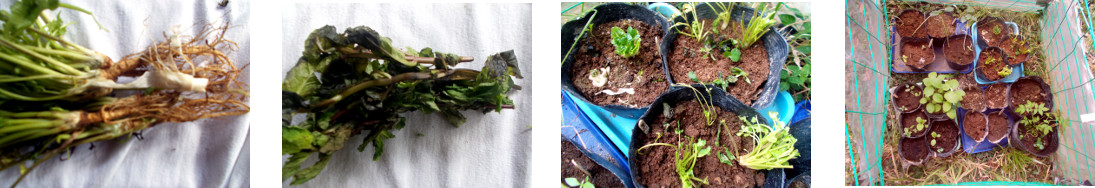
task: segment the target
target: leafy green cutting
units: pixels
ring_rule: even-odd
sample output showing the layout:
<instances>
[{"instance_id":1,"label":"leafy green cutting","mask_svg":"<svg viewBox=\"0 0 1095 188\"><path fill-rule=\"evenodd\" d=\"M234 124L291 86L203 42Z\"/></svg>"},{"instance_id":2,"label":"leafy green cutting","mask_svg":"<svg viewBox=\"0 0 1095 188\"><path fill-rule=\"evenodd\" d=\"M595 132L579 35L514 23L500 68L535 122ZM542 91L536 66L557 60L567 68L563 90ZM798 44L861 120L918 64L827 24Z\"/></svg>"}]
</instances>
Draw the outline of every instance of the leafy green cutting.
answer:
<instances>
[{"instance_id":1,"label":"leafy green cutting","mask_svg":"<svg viewBox=\"0 0 1095 188\"><path fill-rule=\"evenodd\" d=\"M675 159L676 161L676 169L680 178L683 187L685 188L698 187L696 182L708 184L707 178L700 179L694 175L693 168L698 158L709 155L711 151L710 147L706 145L706 141L702 139L699 139L693 143L693 138L687 138L686 141L679 143L677 148L679 149L676 153Z\"/></svg>"},{"instance_id":2,"label":"leafy green cutting","mask_svg":"<svg viewBox=\"0 0 1095 188\"><path fill-rule=\"evenodd\" d=\"M918 132L923 130L927 125L927 120L926 120L921 117L917 117L916 121L917 123L918 124L914 127L908 127L904 128L904 132L905 136L911 136L912 132Z\"/></svg>"},{"instance_id":3,"label":"leafy green cutting","mask_svg":"<svg viewBox=\"0 0 1095 188\"><path fill-rule=\"evenodd\" d=\"M927 77L922 80L924 86L923 96L919 102L922 104L926 104L926 112L936 114L943 113L952 119L956 119L956 110L959 106L959 102L964 98L965 92L959 88L959 82L955 79L951 79L949 75L940 75L932 71Z\"/></svg>"},{"instance_id":4,"label":"leafy green cutting","mask_svg":"<svg viewBox=\"0 0 1095 188\"><path fill-rule=\"evenodd\" d=\"M504 108L512 108L513 101L505 95L516 87L511 77L521 78L514 53L510 50L489 56L482 70L452 68L466 58L451 54L436 52L429 48L419 50L409 49L405 52L391 45L391 41L370 28L362 26L349 28L339 35L333 26L325 26L312 32L304 43L305 49L299 61L287 74L282 86L283 92L283 154L291 156L283 167L283 181L293 177L292 185L301 184L317 176L326 165L332 153L341 149L347 140L357 134L365 134L365 140L357 149L362 152L369 143L375 148L373 159L378 160L384 150L384 140L394 137L392 131L404 128L406 119L400 113L419 111L427 113L436 113L453 125L458 126L465 122L465 118L460 112L465 110L498 111ZM318 154L320 161L307 168L301 168L301 163L312 154ZM289 124L295 114L304 114L307 120L296 125Z\"/></svg>"},{"instance_id":5,"label":"leafy green cutting","mask_svg":"<svg viewBox=\"0 0 1095 188\"><path fill-rule=\"evenodd\" d=\"M561 185L564 188L576 187L581 188L595 188L594 184L591 182L589 177L587 177L583 180L580 182L576 179L578 178L569 177L564 179L565 183Z\"/></svg>"},{"instance_id":6,"label":"leafy green cutting","mask_svg":"<svg viewBox=\"0 0 1095 188\"><path fill-rule=\"evenodd\" d=\"M637 55L641 46L641 38L637 30L629 26L626 31L618 27L613 27L611 32L612 42L616 49L616 53L621 56L625 58L629 58Z\"/></svg>"},{"instance_id":7,"label":"leafy green cutting","mask_svg":"<svg viewBox=\"0 0 1095 188\"><path fill-rule=\"evenodd\" d=\"M1011 74L1012 73L1012 69L1007 67L1005 67L996 73L1001 77L1005 77Z\"/></svg>"},{"instance_id":8,"label":"leafy green cutting","mask_svg":"<svg viewBox=\"0 0 1095 188\"><path fill-rule=\"evenodd\" d=\"M775 10L769 11L767 15L763 15L759 12L765 10L767 3L757 3L757 8L754 9L757 11L750 20L749 25L745 28L743 30L741 42L739 48L746 48L752 45L765 33L770 30L770 27L776 23L775 17L776 13L782 7L783 3L778 3L774 9Z\"/></svg>"},{"instance_id":9,"label":"leafy green cutting","mask_svg":"<svg viewBox=\"0 0 1095 188\"><path fill-rule=\"evenodd\" d=\"M752 137L756 144L748 154L738 157L739 164L752 169L763 170L768 170L776 168L793 168L788 161L799 156L798 150L794 148L794 144L798 141L789 132L789 127L778 121L778 112L769 112L769 117L777 123L777 126L773 127L758 122L758 120L755 116L750 119L744 116L739 116L739 118L744 124L737 134L737 136L748 136Z\"/></svg>"}]
</instances>

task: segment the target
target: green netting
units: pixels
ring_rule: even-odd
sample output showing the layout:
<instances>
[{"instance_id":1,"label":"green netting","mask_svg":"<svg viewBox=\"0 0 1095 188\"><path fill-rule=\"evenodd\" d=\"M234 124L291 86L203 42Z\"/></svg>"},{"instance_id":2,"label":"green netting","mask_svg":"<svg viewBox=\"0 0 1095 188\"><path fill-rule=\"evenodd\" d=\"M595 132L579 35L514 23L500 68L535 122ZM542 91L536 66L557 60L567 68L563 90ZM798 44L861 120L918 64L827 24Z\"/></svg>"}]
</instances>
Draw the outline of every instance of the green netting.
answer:
<instances>
[{"instance_id":1,"label":"green netting","mask_svg":"<svg viewBox=\"0 0 1095 188\"><path fill-rule=\"evenodd\" d=\"M1088 152L1095 151L1095 127L1083 124L1080 117L1095 111L1095 87L1091 83L1093 79L1087 56L1088 50L1085 46L1084 33L1095 33L1091 26L1090 3L1085 0L1068 0L1040 3L1029 0L984 0L928 0L933 3L965 5L1017 11L1039 11L1043 13L1041 34L1046 57L1045 62L1049 75L1042 75L1048 80L1054 95L1054 105L1068 121L1059 128L1060 147L1054 155L1055 170L1065 178L1075 180L1090 180L1093 176L1091 165L1095 160ZM889 25L884 4L877 0L846 0L846 106L846 136L854 181L853 186L864 180L873 184L886 185L886 179L882 169L882 151L888 102L888 92L890 77ZM952 185L1048 185L1043 183L1031 182L989 181L985 182L965 182ZM860 144L852 146L852 140Z\"/></svg>"}]
</instances>

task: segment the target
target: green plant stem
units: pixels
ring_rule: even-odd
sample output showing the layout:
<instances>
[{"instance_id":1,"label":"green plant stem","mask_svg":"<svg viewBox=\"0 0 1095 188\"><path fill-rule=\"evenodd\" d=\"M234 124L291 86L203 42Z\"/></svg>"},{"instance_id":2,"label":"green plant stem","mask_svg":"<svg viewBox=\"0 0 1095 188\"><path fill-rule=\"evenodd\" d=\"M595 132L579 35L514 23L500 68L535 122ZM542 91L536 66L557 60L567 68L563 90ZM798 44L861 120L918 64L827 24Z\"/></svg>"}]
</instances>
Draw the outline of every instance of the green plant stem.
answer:
<instances>
[{"instance_id":1,"label":"green plant stem","mask_svg":"<svg viewBox=\"0 0 1095 188\"><path fill-rule=\"evenodd\" d=\"M66 64L56 60L57 59L50 58L38 53L28 49L20 45L14 43L0 36L0 43L18 51L39 59L57 68L59 72L66 74L73 75L83 75L84 73L71 67Z\"/></svg>"},{"instance_id":2,"label":"green plant stem","mask_svg":"<svg viewBox=\"0 0 1095 188\"><path fill-rule=\"evenodd\" d=\"M387 79L377 79L359 83L328 99L323 101L309 109L299 109L298 112L306 112L309 110L321 109L338 102L344 98L365 89L380 86L385 86L407 81L421 80L434 79L449 76L453 76L452 80L467 80L474 79L475 76L467 76L470 75L478 74L478 71L467 69L456 69L444 72L434 74L427 72L412 72L400 74Z\"/></svg>"},{"instance_id":3,"label":"green plant stem","mask_svg":"<svg viewBox=\"0 0 1095 188\"><path fill-rule=\"evenodd\" d=\"M0 59L2 59L20 66L42 74L51 75L63 75L63 74L53 70L46 67L41 66L37 65L22 57L15 56L10 54L0 53Z\"/></svg>"},{"instance_id":4,"label":"green plant stem","mask_svg":"<svg viewBox=\"0 0 1095 188\"><path fill-rule=\"evenodd\" d=\"M596 9L592 9L592 14L587 22L583 27L582 31L579 34L575 39L571 46L568 50L567 54L564 56L563 61L560 62L561 66L564 63L566 58L570 56L571 52L578 42L581 39L589 25L596 16L598 12Z\"/></svg>"}]
</instances>

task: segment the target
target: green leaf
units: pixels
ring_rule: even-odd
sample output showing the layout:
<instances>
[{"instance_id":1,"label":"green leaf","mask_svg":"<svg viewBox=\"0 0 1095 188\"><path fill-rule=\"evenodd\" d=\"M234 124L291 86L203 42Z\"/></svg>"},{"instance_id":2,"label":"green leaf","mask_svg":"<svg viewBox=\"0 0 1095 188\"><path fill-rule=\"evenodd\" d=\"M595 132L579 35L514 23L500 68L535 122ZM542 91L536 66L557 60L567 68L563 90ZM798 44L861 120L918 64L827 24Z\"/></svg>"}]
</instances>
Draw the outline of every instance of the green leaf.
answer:
<instances>
[{"instance_id":1,"label":"green leaf","mask_svg":"<svg viewBox=\"0 0 1095 188\"><path fill-rule=\"evenodd\" d=\"M795 50L803 53L807 55L810 55L811 53L811 45L803 45L805 46L801 46L795 47Z\"/></svg>"},{"instance_id":2,"label":"green leaf","mask_svg":"<svg viewBox=\"0 0 1095 188\"><path fill-rule=\"evenodd\" d=\"M724 55L729 58L734 62L738 62L740 59L741 52L740 51L738 48L734 48L727 52L724 52Z\"/></svg>"},{"instance_id":3,"label":"green leaf","mask_svg":"<svg viewBox=\"0 0 1095 188\"><path fill-rule=\"evenodd\" d=\"M944 94L944 97L948 103L957 103L961 100L959 99L955 92L948 92Z\"/></svg>"},{"instance_id":4,"label":"green leaf","mask_svg":"<svg viewBox=\"0 0 1095 188\"><path fill-rule=\"evenodd\" d=\"M928 104L926 107L927 112L932 113L934 113L938 111L938 105L933 103L934 104Z\"/></svg>"},{"instance_id":5,"label":"green leaf","mask_svg":"<svg viewBox=\"0 0 1095 188\"><path fill-rule=\"evenodd\" d=\"M790 25L796 21L796 19L793 15L787 14L780 14L778 15L781 20L783 25Z\"/></svg>"},{"instance_id":6,"label":"green leaf","mask_svg":"<svg viewBox=\"0 0 1095 188\"><path fill-rule=\"evenodd\" d=\"M943 101L943 97L938 93L936 93L932 95L932 99L933 103L942 103Z\"/></svg>"},{"instance_id":7,"label":"green leaf","mask_svg":"<svg viewBox=\"0 0 1095 188\"><path fill-rule=\"evenodd\" d=\"M580 185L579 181L575 178L565 178L565 181L567 185L572 187L576 187Z\"/></svg>"},{"instance_id":8,"label":"green leaf","mask_svg":"<svg viewBox=\"0 0 1095 188\"><path fill-rule=\"evenodd\" d=\"M306 153L297 153L293 154L283 166L282 174L283 173L282 181L288 180L291 177L295 175L299 172L301 168L300 166L311 153L304 152Z\"/></svg>"},{"instance_id":9,"label":"green leaf","mask_svg":"<svg viewBox=\"0 0 1095 188\"><path fill-rule=\"evenodd\" d=\"M311 132L305 129L298 127L287 127L283 126L282 129L283 138L282 149L282 154L288 154L295 153L299 152L304 149L315 149L312 145L314 138Z\"/></svg>"},{"instance_id":10,"label":"green leaf","mask_svg":"<svg viewBox=\"0 0 1095 188\"><path fill-rule=\"evenodd\" d=\"M612 43L615 47L617 54L625 58L629 58L635 56L641 46L641 38L637 30L629 26L626 31L617 27L613 27L611 30Z\"/></svg>"},{"instance_id":11,"label":"green leaf","mask_svg":"<svg viewBox=\"0 0 1095 188\"><path fill-rule=\"evenodd\" d=\"M951 103L942 103L942 107L941 110L944 111L948 111L952 109L952 107Z\"/></svg>"},{"instance_id":12,"label":"green leaf","mask_svg":"<svg viewBox=\"0 0 1095 188\"><path fill-rule=\"evenodd\" d=\"M924 87L923 94L923 95L928 96L933 96L931 95L935 94L935 88L931 87Z\"/></svg>"},{"instance_id":13,"label":"green leaf","mask_svg":"<svg viewBox=\"0 0 1095 188\"><path fill-rule=\"evenodd\" d=\"M688 78L694 82L700 83L698 82L700 82L697 77L695 73L692 71L691 70L688 74Z\"/></svg>"},{"instance_id":14,"label":"green leaf","mask_svg":"<svg viewBox=\"0 0 1095 188\"><path fill-rule=\"evenodd\" d=\"M949 111L947 112L947 116L952 119L956 119L956 111L954 110Z\"/></svg>"},{"instance_id":15,"label":"green leaf","mask_svg":"<svg viewBox=\"0 0 1095 188\"><path fill-rule=\"evenodd\" d=\"M320 160L315 163L314 165L302 170L294 176L294 179L291 185L298 185L308 181L312 179L318 175L325 167L330 159L330 155L324 154L320 154Z\"/></svg>"}]
</instances>

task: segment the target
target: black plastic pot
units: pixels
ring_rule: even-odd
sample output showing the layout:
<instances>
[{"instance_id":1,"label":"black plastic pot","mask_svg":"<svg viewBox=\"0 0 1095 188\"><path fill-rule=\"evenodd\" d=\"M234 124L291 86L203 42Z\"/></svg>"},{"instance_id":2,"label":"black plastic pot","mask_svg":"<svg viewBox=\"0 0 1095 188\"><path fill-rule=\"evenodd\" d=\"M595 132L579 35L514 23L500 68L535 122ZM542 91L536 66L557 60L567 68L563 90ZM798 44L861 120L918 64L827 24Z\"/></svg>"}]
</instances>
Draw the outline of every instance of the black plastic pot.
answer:
<instances>
[{"instance_id":1,"label":"black plastic pot","mask_svg":"<svg viewBox=\"0 0 1095 188\"><path fill-rule=\"evenodd\" d=\"M904 14L908 12L915 12L921 14L924 18L926 20L928 16L918 10L914 9L906 9L897 14L895 18L900 17L900 15ZM907 35L900 33L895 29L895 33L900 36L903 37L917 37L915 36L910 36L916 33L915 32L908 35ZM925 34L925 36L921 36L916 38L925 38L929 37ZM927 23L922 20L921 25L922 26ZM925 28L920 28L923 29Z\"/></svg>"},{"instance_id":2,"label":"black plastic pot","mask_svg":"<svg viewBox=\"0 0 1095 188\"><path fill-rule=\"evenodd\" d=\"M902 58L902 62L907 66L914 71L920 72L927 71L926 68L935 62L935 58L939 58L934 54L934 44L931 43L931 39L929 38L904 37L903 37L902 36L901 42L897 48L895 55L897 57L903 57L904 52L903 50L903 46L908 43L918 43L931 44L928 48L933 48L931 51L933 56L924 60L928 63L921 66L917 66L913 65Z\"/></svg>"},{"instance_id":3,"label":"black plastic pot","mask_svg":"<svg viewBox=\"0 0 1095 188\"><path fill-rule=\"evenodd\" d=\"M1048 109L1052 110L1054 105L1052 96L1053 96L1050 90L1050 86L1046 83L1044 81L1041 77L1037 76L1027 76L1025 77L1021 77L1014 82L1008 85L1006 92L1007 97L1005 100L1007 111L1010 112L1015 113L1016 107L1024 104L1016 104L1012 102L1013 96L1013 92L1012 88L1017 84L1025 82L1033 82L1038 83L1041 87L1045 96L1045 100L1040 102L1043 102Z\"/></svg>"},{"instance_id":4,"label":"black plastic pot","mask_svg":"<svg viewBox=\"0 0 1095 188\"><path fill-rule=\"evenodd\" d=\"M919 103L913 108L903 110L898 107L896 101L897 93L902 91L906 89L910 85L916 87L914 90L922 93L924 87L917 83L911 82L907 84L903 84L893 87L889 90L890 94L890 102L893 106L894 110L900 113L908 113L919 110L924 105Z\"/></svg>"},{"instance_id":5,"label":"black plastic pot","mask_svg":"<svg viewBox=\"0 0 1095 188\"><path fill-rule=\"evenodd\" d=\"M974 54L974 59L968 62L953 62L946 58L946 50L943 50L943 57L949 67L955 70L965 70L971 66L976 60L976 54ZM952 42L950 41L954 40L959 40L962 38L969 38L970 43L971 42L975 42L974 41L970 35L960 34L962 35L955 35L948 37L945 39L944 48L945 49L946 43Z\"/></svg>"},{"instance_id":6,"label":"black plastic pot","mask_svg":"<svg viewBox=\"0 0 1095 188\"><path fill-rule=\"evenodd\" d=\"M927 35L931 38L941 40L942 40L955 35L953 34L956 33L952 30L949 34L947 34L939 36L933 36L929 31ZM926 28L930 26L927 26L927 21L932 16L928 15L925 15L925 22L923 27ZM940 16L945 14L954 17L952 13L948 12L941 12L935 16ZM957 20L952 20L950 24L955 26L957 29ZM962 70L960 69L954 69L957 70Z\"/></svg>"},{"instance_id":7,"label":"black plastic pot","mask_svg":"<svg viewBox=\"0 0 1095 188\"><path fill-rule=\"evenodd\" d=\"M1015 124L1011 125L1011 130L1008 136L1008 141L1013 147L1017 147L1034 155L1040 157L1046 157L1054 153L1058 149L1059 145L1058 127L1054 127L1052 131L1048 133L1049 137L1044 144L1045 149L1041 151L1038 150L1032 146L1027 146L1020 141L1018 128L1024 125L1020 125L1017 121Z\"/></svg>"},{"instance_id":8,"label":"black plastic pot","mask_svg":"<svg viewBox=\"0 0 1095 188\"><path fill-rule=\"evenodd\" d=\"M976 22L976 26L981 26L985 24L990 22L997 23L1001 26L1001 32L1006 32L1004 36L1010 35L1011 31L1007 24L1001 19L996 17L987 17ZM978 33L977 41L979 46L983 49L989 47L994 47L996 46L988 44L986 40L985 41L984 36ZM981 30L977 28L973 28L972 30L977 30L979 33ZM995 42L998 44L999 41ZM1007 37L1003 37L1002 39Z\"/></svg>"},{"instance_id":9,"label":"black plastic pot","mask_svg":"<svg viewBox=\"0 0 1095 188\"><path fill-rule=\"evenodd\" d=\"M797 141L794 146L800 153L799 157L789 160L789 163L794 167L791 169L786 169L785 172L789 177L793 177L803 173L808 173L811 169L811 147L812 143L811 138L812 138L811 131L811 118L807 117L808 118L790 124L790 130L789 132Z\"/></svg>"},{"instance_id":10,"label":"black plastic pot","mask_svg":"<svg viewBox=\"0 0 1095 188\"><path fill-rule=\"evenodd\" d=\"M561 71L561 85L563 90L569 92L578 98L583 102L593 104L590 100L575 88L571 80L572 75L567 71L572 68L575 60L571 57L566 57L570 48L579 34L582 30L586 23L592 19L591 25L596 26L600 24L619 20L630 19L642 22L652 26L658 26L664 30L669 27L668 22L662 17L644 7L622 3L610 3L599 5L593 9L598 11L594 17L591 12L580 19L570 21L563 25L562 30L562 55L564 59ZM649 103L641 107L632 107L611 104L609 105L597 105L619 116L634 118L639 116L649 107ZM571 54L572 56L576 52L578 47L574 48ZM665 67L663 58L663 69Z\"/></svg>"},{"instance_id":11,"label":"black plastic pot","mask_svg":"<svg viewBox=\"0 0 1095 188\"><path fill-rule=\"evenodd\" d=\"M610 161L606 159L601 157L597 154L590 151L585 148L580 144L574 142L574 140L569 140L564 137L561 139L570 143L576 147L583 155L583 157L587 157L593 161L598 165L606 169L616 176L621 183L627 187L631 187L631 179L630 174L626 172L626 169L618 168L614 167Z\"/></svg>"},{"instance_id":12,"label":"black plastic pot","mask_svg":"<svg viewBox=\"0 0 1095 188\"><path fill-rule=\"evenodd\" d=\"M902 159L905 164L915 166L920 165L924 162L930 157L931 157L932 153L928 147L925 137L910 138L904 137L899 138L898 150L898 154ZM916 158L908 158L904 155L903 148L907 146L910 147L923 147L927 154L922 157ZM633 169L636 167L632 167Z\"/></svg>"},{"instance_id":13,"label":"black plastic pot","mask_svg":"<svg viewBox=\"0 0 1095 188\"><path fill-rule=\"evenodd\" d=\"M962 121L960 121L960 128L961 132L971 138L975 142L979 144L985 141L987 137L988 133L988 120L987 115L980 112L972 111L966 111L965 115L962 117ZM973 127L976 126L981 126L985 128L985 133L982 135L970 135L966 129L968 127ZM986 123L981 125L969 125L964 123L966 118L979 118L984 119Z\"/></svg>"},{"instance_id":14,"label":"black plastic pot","mask_svg":"<svg viewBox=\"0 0 1095 188\"><path fill-rule=\"evenodd\" d=\"M636 188L645 188L646 186L641 184L639 179L642 175L640 169L641 164L637 162L639 154L635 150L645 145L645 136L656 134L648 132L647 122L653 122L657 117L663 113L664 109L663 103L672 106L679 102L684 101L693 100L697 97L695 92L690 88L679 87L671 89L657 98L653 103L648 111L641 116L638 123L634 127L628 151L629 155L628 163L630 167L632 179ZM752 117L756 117L759 122L769 122L767 118L758 113L753 109L729 95L723 90L715 86L696 84L690 85L701 91L701 96L710 99L711 102L721 110L728 112L733 112L739 116ZM766 183L763 187L768 187L767 176L777 175L771 173L778 170L778 175L782 176L783 171L779 169L776 169L766 172ZM781 181L775 186L781 186L783 181ZM710 89L709 93L702 91L706 91Z\"/></svg>"},{"instance_id":15,"label":"black plastic pot","mask_svg":"<svg viewBox=\"0 0 1095 188\"><path fill-rule=\"evenodd\" d=\"M997 47L987 47L989 48L984 48L977 56L975 60L976 61L979 61L979 56L980 58L981 53L988 53L991 51L995 51L1001 54L1001 61L996 63L1001 63L1005 64L1007 69L1012 69L1012 66L1006 64L1010 57L1001 49ZM975 67L973 71L976 75L974 76L977 76L986 80L993 81L998 81L1002 79L1007 76L1004 76L1000 79L995 80L991 80L982 72L977 68ZM983 63L985 62L978 62L976 66L984 66ZM1020 73L1015 72L1010 73L1013 74L1018 74ZM997 74L994 72L990 74Z\"/></svg>"},{"instance_id":16,"label":"black plastic pot","mask_svg":"<svg viewBox=\"0 0 1095 188\"><path fill-rule=\"evenodd\" d=\"M982 112L986 110L988 105L987 106L987 101L984 99L987 97L984 93L984 89L982 88L978 85L972 85L974 86L963 87L961 88L967 95L972 92L980 93L982 97L982 100L983 104L981 108L977 109L972 109L965 105L960 105L960 108L967 111ZM963 99L964 102L967 99Z\"/></svg>"},{"instance_id":17,"label":"black plastic pot","mask_svg":"<svg viewBox=\"0 0 1095 188\"><path fill-rule=\"evenodd\" d=\"M947 127L951 127L959 134L955 135L955 142L954 147L948 150L944 150L943 152L938 152L931 149L930 140L927 146L932 156L941 158L946 157L958 151L961 145L961 140L960 136L959 129L955 120L951 119L944 119L946 120L933 121L931 128L928 132L932 132L936 129L946 128ZM925 139L931 139L931 136L926 136Z\"/></svg>"},{"instance_id":18,"label":"black plastic pot","mask_svg":"<svg viewBox=\"0 0 1095 188\"><path fill-rule=\"evenodd\" d=\"M812 186L810 185L811 179L811 177L810 172L806 171L808 172L793 177L793 178L786 182L787 183L783 186L786 188L797 188L799 187L794 187L794 184L799 183L800 183L806 187L804 188L808 188Z\"/></svg>"},{"instance_id":19,"label":"black plastic pot","mask_svg":"<svg viewBox=\"0 0 1095 188\"><path fill-rule=\"evenodd\" d=\"M913 138L918 138L923 137L930 132L933 119L929 114L923 111L923 109L918 109L908 113L901 113L898 117L898 121L900 132L902 137ZM919 134L904 136L907 135L904 131L904 125L903 123L905 118L915 118L915 114L924 114L927 118L925 119L928 123L925 128L924 127L925 131Z\"/></svg>"},{"instance_id":20,"label":"black plastic pot","mask_svg":"<svg viewBox=\"0 0 1095 188\"><path fill-rule=\"evenodd\" d=\"M985 112L987 119L987 115L993 113L1003 113L1004 117L1007 118L1007 121L1009 133L1002 136L998 138L994 138L986 136L986 142L997 145L1003 145L1007 144L1006 142L1010 136L1010 131L1019 120L1019 117L1015 114L1011 112L1007 111L1000 109L1002 110L993 110Z\"/></svg>"},{"instance_id":21,"label":"black plastic pot","mask_svg":"<svg viewBox=\"0 0 1095 188\"><path fill-rule=\"evenodd\" d=\"M1032 55L1028 54L1027 55L1023 57L1024 58L1020 60L1015 64L1011 64L1009 60L1008 64L1014 66L1018 66L1018 64L1021 64L1025 62L1030 59L1028 58ZM1001 40L1010 40L1013 38L1017 38L1017 35L1011 34L1013 35L1008 35L1002 38L1004 39ZM1013 59L1015 58L1018 58L1017 55L1015 56L1008 56ZM1012 50L1016 50L1018 49L1014 49ZM1014 52L1017 53L1019 52Z\"/></svg>"},{"instance_id":22,"label":"black plastic pot","mask_svg":"<svg viewBox=\"0 0 1095 188\"><path fill-rule=\"evenodd\" d=\"M753 101L751 107L755 109L761 109L769 107L773 102L779 89L780 72L783 68L789 52L789 48L785 38L778 33L774 26L760 38L764 41L764 46L768 54L769 68L769 76L763 83L762 90L757 99ZM667 76L667 80L671 83L675 83L672 78L668 64L669 60L669 55L675 47L674 41L679 35L678 31L682 30L687 26L683 25L677 25L669 29L660 44L664 69ZM745 25L749 25L749 20L744 18L752 17L754 10L748 7L734 6L731 14L731 18ZM713 19L717 17L717 12L710 6L706 3L702 3L695 6L696 12L696 17L703 19ZM688 22L694 19L691 13L686 13L681 16L673 19L673 23Z\"/></svg>"}]
</instances>

